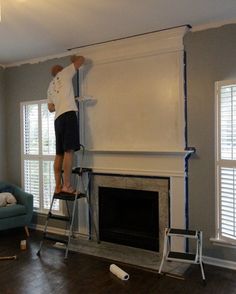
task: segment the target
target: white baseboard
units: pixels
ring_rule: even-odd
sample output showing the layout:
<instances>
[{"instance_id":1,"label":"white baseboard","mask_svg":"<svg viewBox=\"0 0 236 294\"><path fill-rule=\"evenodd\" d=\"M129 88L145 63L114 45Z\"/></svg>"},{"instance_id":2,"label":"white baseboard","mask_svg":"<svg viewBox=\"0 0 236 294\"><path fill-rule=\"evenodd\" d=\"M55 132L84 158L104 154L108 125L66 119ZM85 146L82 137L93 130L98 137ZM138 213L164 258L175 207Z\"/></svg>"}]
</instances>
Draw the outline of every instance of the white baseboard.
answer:
<instances>
[{"instance_id":1,"label":"white baseboard","mask_svg":"<svg viewBox=\"0 0 236 294\"><path fill-rule=\"evenodd\" d=\"M214 258L206 256L203 256L203 262L206 264L212 265L225 268L236 270L236 262L222 259Z\"/></svg>"}]
</instances>

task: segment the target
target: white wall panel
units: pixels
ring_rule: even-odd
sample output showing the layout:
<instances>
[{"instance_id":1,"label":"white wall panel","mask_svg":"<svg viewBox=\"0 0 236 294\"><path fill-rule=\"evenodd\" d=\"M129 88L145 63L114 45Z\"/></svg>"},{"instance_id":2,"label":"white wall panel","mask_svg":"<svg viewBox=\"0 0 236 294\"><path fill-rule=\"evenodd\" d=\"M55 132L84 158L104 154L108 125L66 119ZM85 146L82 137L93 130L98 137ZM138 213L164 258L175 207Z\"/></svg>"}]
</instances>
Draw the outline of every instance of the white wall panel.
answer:
<instances>
[{"instance_id":1,"label":"white wall panel","mask_svg":"<svg viewBox=\"0 0 236 294\"><path fill-rule=\"evenodd\" d=\"M81 73L82 96L92 96L97 102L84 107L84 138L87 149L92 150L148 150L152 151L167 150L174 151L184 149L184 120L183 77L183 52L182 39L184 31L182 27L181 29L151 34L105 44L92 48L85 49L84 54L88 61Z\"/></svg>"},{"instance_id":2,"label":"white wall panel","mask_svg":"<svg viewBox=\"0 0 236 294\"><path fill-rule=\"evenodd\" d=\"M85 143L88 149L99 150L166 150L176 150L184 147L183 132L183 98L179 87L182 76L181 66L182 56L180 52L165 53L152 56L147 56L126 60L122 60L95 65L88 73L85 80L85 86L87 94L92 96L97 100L95 104L85 108Z\"/></svg>"}]
</instances>

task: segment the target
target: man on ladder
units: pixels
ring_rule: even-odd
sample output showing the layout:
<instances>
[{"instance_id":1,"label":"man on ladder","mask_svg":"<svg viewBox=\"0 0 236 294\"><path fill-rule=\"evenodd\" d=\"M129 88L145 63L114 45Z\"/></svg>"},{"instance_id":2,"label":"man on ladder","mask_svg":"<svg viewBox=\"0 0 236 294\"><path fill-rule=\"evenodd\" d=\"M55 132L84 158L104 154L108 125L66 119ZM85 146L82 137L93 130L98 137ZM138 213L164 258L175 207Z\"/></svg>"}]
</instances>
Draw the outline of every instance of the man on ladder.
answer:
<instances>
[{"instance_id":1,"label":"man on ladder","mask_svg":"<svg viewBox=\"0 0 236 294\"><path fill-rule=\"evenodd\" d=\"M80 150L79 130L76 112L78 112L78 108L75 102L74 91L72 81L73 77L77 71L83 64L85 60L83 56L72 56L71 58L72 64L64 68L62 66L58 65L53 66L51 71L54 78L51 82L48 89L48 108L50 112L55 112L55 124L56 146L56 155L54 163L54 169L56 185L47 217L44 230L43 235L37 255L40 256L40 254L44 239L58 242L66 244L65 259L67 259L68 252L72 235L77 201L85 197L89 209L89 213L94 224L94 230L97 238L97 242L99 242L99 238L94 220L93 219L93 214L89 199L89 191L88 187L92 170L88 168L83 168L83 167L72 169L74 151ZM53 219L69 223L69 229L65 236L61 237L54 236L47 232L49 220ZM65 201L67 211L67 215L58 215L53 213L53 206L54 200L60 200ZM76 190L73 186L72 188L71 179L72 172L79 178L83 184L82 187L82 192L79 192L79 180L77 178ZM83 175L87 175L88 179L87 187L84 185L83 180ZM73 203L72 214L68 206L68 201ZM62 166L63 168L63 186L62 183ZM85 148L81 145L83 149Z\"/></svg>"},{"instance_id":2,"label":"man on ladder","mask_svg":"<svg viewBox=\"0 0 236 294\"><path fill-rule=\"evenodd\" d=\"M71 176L74 152L80 149L79 133L76 113L78 110L75 100L74 91L72 81L73 76L75 75L77 71L83 64L85 60L83 56L72 56L71 59L72 63L68 66L64 68L60 65L53 66L51 70L52 76L54 77L49 86L48 91L48 108L50 112L55 112L55 125L56 147L56 154L54 164L54 172L56 185L54 193L58 194L62 192L75 195L76 191L71 184ZM64 171L63 176L63 186L61 182L62 166Z\"/></svg>"}]
</instances>

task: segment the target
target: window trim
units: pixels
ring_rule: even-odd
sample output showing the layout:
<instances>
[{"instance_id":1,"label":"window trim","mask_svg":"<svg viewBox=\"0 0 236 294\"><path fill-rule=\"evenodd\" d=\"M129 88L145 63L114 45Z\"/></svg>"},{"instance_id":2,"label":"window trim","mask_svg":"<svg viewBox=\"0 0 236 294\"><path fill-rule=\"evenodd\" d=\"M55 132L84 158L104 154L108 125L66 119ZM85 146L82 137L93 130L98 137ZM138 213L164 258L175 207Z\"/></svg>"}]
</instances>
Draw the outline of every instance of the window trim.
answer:
<instances>
[{"instance_id":1,"label":"window trim","mask_svg":"<svg viewBox=\"0 0 236 294\"><path fill-rule=\"evenodd\" d=\"M29 159L34 160L39 160L41 163L43 160L54 161L55 157L55 155L43 155L42 148L42 138L41 117L41 105L46 103L47 105L47 101L45 98L44 100L24 101L20 102L20 118L21 140L21 179L22 187L26 188L25 187L24 182L25 178L24 171L24 161ZM39 107L38 112L39 137L39 155L29 154L24 154L24 118L23 116L24 106L28 105L32 105L37 103ZM42 164L39 164L39 188L40 206L38 209L34 207L34 211L38 213L44 214L48 214L48 209L43 209L42 205L43 195L43 184L42 186L43 181ZM57 214L64 215L63 208L60 202L59 203L59 210L56 211Z\"/></svg>"},{"instance_id":2,"label":"window trim","mask_svg":"<svg viewBox=\"0 0 236 294\"><path fill-rule=\"evenodd\" d=\"M229 80L219 81L215 82L215 161L215 196L216 194L215 201L215 206L216 210L215 217L215 238L210 239L213 243L217 243L227 247L227 246L236 247L236 240L231 238L226 237L221 235L221 224L220 220L221 218L220 195L220 183L221 185L220 176L220 167L232 167L236 168L236 160L224 160L220 159L221 149L221 118L220 111L221 113L220 100L220 90L222 86L236 85L236 80Z\"/></svg>"}]
</instances>

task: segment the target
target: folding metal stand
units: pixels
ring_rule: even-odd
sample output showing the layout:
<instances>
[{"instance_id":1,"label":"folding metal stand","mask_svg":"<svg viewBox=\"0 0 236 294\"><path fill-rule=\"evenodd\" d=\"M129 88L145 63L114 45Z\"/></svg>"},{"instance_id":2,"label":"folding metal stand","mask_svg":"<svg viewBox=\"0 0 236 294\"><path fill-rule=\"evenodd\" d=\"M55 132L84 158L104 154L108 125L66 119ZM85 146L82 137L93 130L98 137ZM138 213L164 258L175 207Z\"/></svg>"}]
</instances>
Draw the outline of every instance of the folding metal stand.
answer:
<instances>
[{"instance_id":1,"label":"folding metal stand","mask_svg":"<svg viewBox=\"0 0 236 294\"><path fill-rule=\"evenodd\" d=\"M88 205L90 219L93 221L94 229L96 236L97 242L99 242L99 238L97 229L95 223L93 219L93 212L90 204L89 193L89 187L88 189L90 183L92 170L88 168L83 168L77 167L72 170L72 174L76 175L76 191L77 191L75 195L63 192L55 194L53 196L50 207L47 217L44 229L43 235L43 239L41 240L39 249L36 255L40 256L41 250L45 239L66 244L65 255L65 260L68 256L68 252L72 235L73 237L73 228L77 204L80 199L85 198ZM61 237L55 236L47 232L48 226L49 221L52 219L65 222L69 224L69 230L68 235ZM52 211L53 205L55 200L65 201L67 210L67 215L65 216L53 214ZM68 202L73 202L72 213L70 212ZM88 178L86 186L83 178L86 173ZM82 184L82 190L80 186L79 188L79 183L80 179Z\"/></svg>"},{"instance_id":2,"label":"folding metal stand","mask_svg":"<svg viewBox=\"0 0 236 294\"><path fill-rule=\"evenodd\" d=\"M183 262L193 264L199 264L201 269L202 279L205 284L206 281L205 276L202 259L202 232L197 230L195 231L191 230L187 230L177 229L166 228L165 231L164 244L163 255L161 263L159 270L159 274L161 274L163 266L165 261L172 261ZM170 246L171 248L171 237L180 237L184 238L195 239L196 241L196 254L171 251Z\"/></svg>"}]
</instances>

